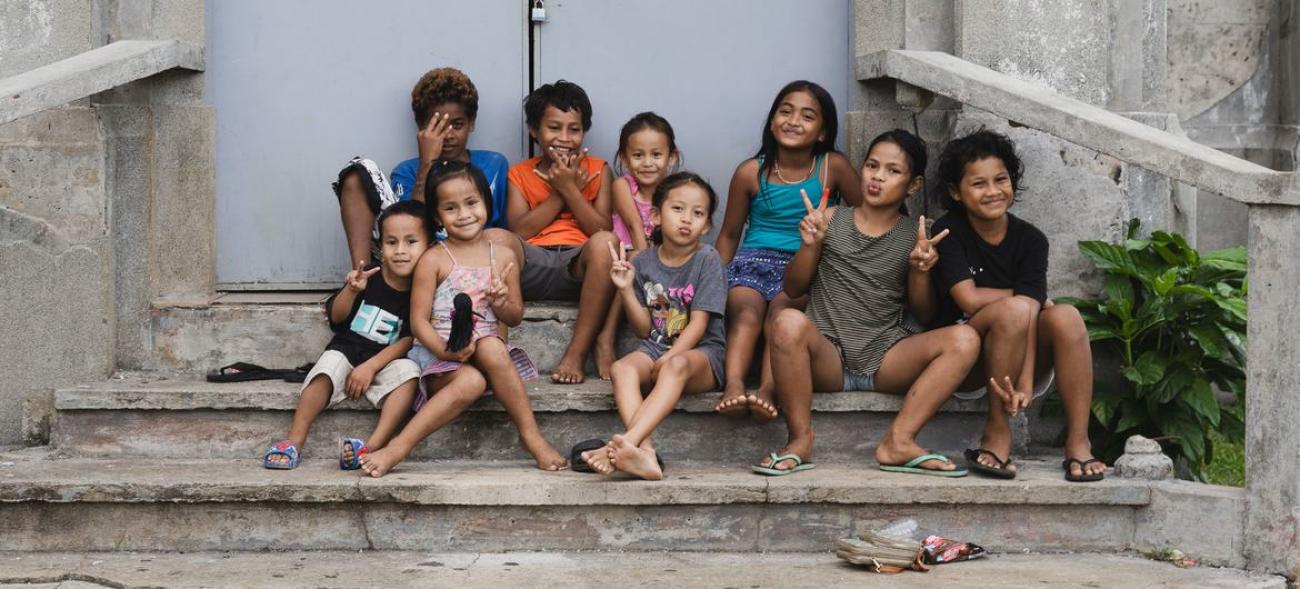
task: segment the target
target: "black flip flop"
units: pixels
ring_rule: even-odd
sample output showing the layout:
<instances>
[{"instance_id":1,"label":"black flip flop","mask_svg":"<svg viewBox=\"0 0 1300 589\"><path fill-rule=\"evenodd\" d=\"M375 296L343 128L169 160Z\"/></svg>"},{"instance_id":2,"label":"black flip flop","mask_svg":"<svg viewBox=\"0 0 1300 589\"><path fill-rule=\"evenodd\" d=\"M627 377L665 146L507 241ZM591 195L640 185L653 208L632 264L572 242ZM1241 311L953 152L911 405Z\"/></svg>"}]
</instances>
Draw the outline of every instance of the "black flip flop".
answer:
<instances>
[{"instance_id":1,"label":"black flip flop","mask_svg":"<svg viewBox=\"0 0 1300 589\"><path fill-rule=\"evenodd\" d=\"M1094 463L1100 463L1104 465L1099 459L1094 458L1084 461L1072 458L1068 458L1063 461L1062 466L1065 476L1065 480L1071 482L1095 482L1103 480L1105 476L1104 472L1090 475L1083 472L1087 465ZM1073 475L1070 470L1071 464L1077 464L1080 466L1081 474L1077 476Z\"/></svg>"},{"instance_id":2,"label":"black flip flop","mask_svg":"<svg viewBox=\"0 0 1300 589\"><path fill-rule=\"evenodd\" d=\"M207 373L206 378L207 382L221 383L242 382L258 380L269 380L286 378L296 372L292 369L270 369L254 364L243 362L236 362L222 367L216 371Z\"/></svg>"},{"instance_id":3,"label":"black flip flop","mask_svg":"<svg viewBox=\"0 0 1300 589\"><path fill-rule=\"evenodd\" d=\"M285 376L283 380L287 382L299 383L303 383L310 372L314 367L314 363L308 362L293 369L292 374Z\"/></svg>"},{"instance_id":4,"label":"black flip flop","mask_svg":"<svg viewBox=\"0 0 1300 589\"><path fill-rule=\"evenodd\" d=\"M596 472L582 459L582 453L603 448L608 443L604 440L596 439L590 439L579 442L571 448L570 459L570 467L573 472L592 473Z\"/></svg>"},{"instance_id":5,"label":"black flip flop","mask_svg":"<svg viewBox=\"0 0 1300 589\"><path fill-rule=\"evenodd\" d=\"M964 455L969 469L978 473L1000 479L1015 479L1017 472L1009 470L1006 468L1013 462L1011 459L1003 460L991 451L981 448L979 449L965 449ZM981 455L987 455L999 465L997 467L989 466L982 463L978 460Z\"/></svg>"}]
</instances>

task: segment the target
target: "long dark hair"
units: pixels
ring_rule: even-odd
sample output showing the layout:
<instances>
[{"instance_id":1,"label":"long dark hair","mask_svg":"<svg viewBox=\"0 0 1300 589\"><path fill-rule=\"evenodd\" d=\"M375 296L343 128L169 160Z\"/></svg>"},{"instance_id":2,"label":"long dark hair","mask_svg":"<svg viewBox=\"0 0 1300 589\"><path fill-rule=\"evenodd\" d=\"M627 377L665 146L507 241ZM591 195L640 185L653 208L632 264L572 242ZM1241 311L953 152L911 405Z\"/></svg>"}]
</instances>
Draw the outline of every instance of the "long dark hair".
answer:
<instances>
[{"instance_id":1,"label":"long dark hair","mask_svg":"<svg viewBox=\"0 0 1300 589\"><path fill-rule=\"evenodd\" d=\"M472 182L484 203L486 214L485 221L492 219L493 209L493 200L490 186L485 176L479 168L471 163L452 160L435 163L431 168L426 178L425 193L425 213L426 225L435 234L443 228L437 213L437 189L443 183L456 178L466 178Z\"/></svg>"},{"instance_id":2,"label":"long dark hair","mask_svg":"<svg viewBox=\"0 0 1300 589\"><path fill-rule=\"evenodd\" d=\"M771 130L771 123L783 100L792 92L805 91L812 95L821 109L823 138L812 146L812 152L815 157L835 150L838 128L838 116L833 98L825 88L813 82L805 80L796 80L785 85L778 93L773 101L763 126L761 146L755 157L761 158L760 177L769 172L775 163L778 147L776 139Z\"/></svg>"},{"instance_id":3,"label":"long dark hair","mask_svg":"<svg viewBox=\"0 0 1300 589\"><path fill-rule=\"evenodd\" d=\"M708 196L709 201L708 210L708 216L711 222L718 205L718 198L715 191L707 181L696 173L685 171L680 171L669 176L662 181L656 189L652 197L652 206L656 209L660 209L671 191L684 185L693 184L701 188ZM661 226L656 226L651 236L651 241L656 245L661 245L663 240Z\"/></svg>"},{"instance_id":4,"label":"long dark hair","mask_svg":"<svg viewBox=\"0 0 1300 589\"><path fill-rule=\"evenodd\" d=\"M863 166L876 145L886 142L894 143L902 150L908 159L909 171L908 184L924 175L928 160L927 150L923 141L911 132L898 128L877 135L869 144L863 162ZM904 215L908 214L905 200L900 206L900 212ZM923 193L921 198L927 198Z\"/></svg>"}]
</instances>

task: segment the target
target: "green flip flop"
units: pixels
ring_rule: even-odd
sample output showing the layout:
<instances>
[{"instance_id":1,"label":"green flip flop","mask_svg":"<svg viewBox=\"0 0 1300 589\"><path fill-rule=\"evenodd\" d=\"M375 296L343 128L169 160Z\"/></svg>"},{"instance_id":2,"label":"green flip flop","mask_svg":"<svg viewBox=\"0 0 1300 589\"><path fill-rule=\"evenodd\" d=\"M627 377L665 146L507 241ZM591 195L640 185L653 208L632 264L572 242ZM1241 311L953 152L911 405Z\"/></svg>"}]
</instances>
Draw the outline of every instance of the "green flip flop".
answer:
<instances>
[{"instance_id":1,"label":"green flip flop","mask_svg":"<svg viewBox=\"0 0 1300 589\"><path fill-rule=\"evenodd\" d=\"M798 472L814 468L816 464L810 463L804 463L802 458L794 454L779 455L775 452L770 452L771 466L763 466L760 464L755 464L751 466L751 470L756 473L768 476L784 476ZM788 469L778 469L774 466L783 460L793 460L796 465Z\"/></svg>"},{"instance_id":2,"label":"green flip flop","mask_svg":"<svg viewBox=\"0 0 1300 589\"><path fill-rule=\"evenodd\" d=\"M923 468L917 466L929 460L937 460L951 464L951 460L945 456L940 454L924 454L913 459L902 465L880 465L880 469L885 471L907 473L951 478L967 476L968 472L965 468L960 468L952 470L939 470Z\"/></svg>"}]
</instances>

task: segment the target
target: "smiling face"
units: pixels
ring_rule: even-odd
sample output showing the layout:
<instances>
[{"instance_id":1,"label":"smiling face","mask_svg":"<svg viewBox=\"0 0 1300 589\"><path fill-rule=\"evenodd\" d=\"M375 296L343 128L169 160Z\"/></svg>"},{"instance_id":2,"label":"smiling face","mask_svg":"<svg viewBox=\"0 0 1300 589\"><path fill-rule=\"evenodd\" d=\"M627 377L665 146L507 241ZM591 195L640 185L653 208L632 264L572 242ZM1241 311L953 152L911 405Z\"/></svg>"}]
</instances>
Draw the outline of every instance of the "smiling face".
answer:
<instances>
[{"instance_id":1,"label":"smiling face","mask_svg":"<svg viewBox=\"0 0 1300 589\"><path fill-rule=\"evenodd\" d=\"M787 94L781 99L777 109L772 116L768 127L780 146L789 149L809 149L823 138L823 114L818 103L812 94L806 91L798 90Z\"/></svg>"},{"instance_id":2,"label":"smiling face","mask_svg":"<svg viewBox=\"0 0 1300 589\"><path fill-rule=\"evenodd\" d=\"M989 156L966 164L962 178L955 191L950 188L950 196L961 203L967 214L976 219L992 221L1002 218L1014 202L1014 192L1010 174L1001 158Z\"/></svg>"},{"instance_id":3,"label":"smiling face","mask_svg":"<svg viewBox=\"0 0 1300 589\"><path fill-rule=\"evenodd\" d=\"M487 211L484 198L470 179L466 177L454 177L440 183L437 187L436 213L439 220L446 231L449 239L471 240L481 233L487 220Z\"/></svg>"},{"instance_id":4,"label":"smiling face","mask_svg":"<svg viewBox=\"0 0 1300 589\"><path fill-rule=\"evenodd\" d=\"M384 219L381 229L381 259L385 272L396 277L406 278L412 275L416 262L428 246L428 235L424 229L424 219L408 214L394 214Z\"/></svg>"},{"instance_id":5,"label":"smiling face","mask_svg":"<svg viewBox=\"0 0 1300 589\"><path fill-rule=\"evenodd\" d=\"M576 109L564 111L549 105L544 110L537 127L529 132L538 143L544 161L551 161L552 155L565 156L578 153L581 149L585 133L582 124L582 114Z\"/></svg>"},{"instance_id":6,"label":"smiling face","mask_svg":"<svg viewBox=\"0 0 1300 589\"><path fill-rule=\"evenodd\" d=\"M900 146L892 141L884 140L873 146L861 169L864 204L877 208L895 207L905 198L920 188L921 177L911 178L910 160Z\"/></svg>"},{"instance_id":7,"label":"smiling face","mask_svg":"<svg viewBox=\"0 0 1300 589\"><path fill-rule=\"evenodd\" d=\"M691 183L687 183L674 188L666 195L662 204L658 207L651 209L652 221L660 227L664 241L679 246L690 246L697 242L709 229L711 225L708 193L701 187Z\"/></svg>"},{"instance_id":8,"label":"smiling face","mask_svg":"<svg viewBox=\"0 0 1300 589\"><path fill-rule=\"evenodd\" d=\"M468 159L466 151L470 134L474 131L475 121L467 116L464 106L455 102L448 102L434 106L431 112L436 112L449 117L448 126L449 130L443 141L440 159L447 160L459 160L464 161Z\"/></svg>"},{"instance_id":9,"label":"smiling face","mask_svg":"<svg viewBox=\"0 0 1300 589\"><path fill-rule=\"evenodd\" d=\"M662 132L649 127L628 135L626 150L620 155L629 171L634 177L640 186L655 186L667 175L668 171L677 161L677 154L670 151L668 137Z\"/></svg>"}]
</instances>

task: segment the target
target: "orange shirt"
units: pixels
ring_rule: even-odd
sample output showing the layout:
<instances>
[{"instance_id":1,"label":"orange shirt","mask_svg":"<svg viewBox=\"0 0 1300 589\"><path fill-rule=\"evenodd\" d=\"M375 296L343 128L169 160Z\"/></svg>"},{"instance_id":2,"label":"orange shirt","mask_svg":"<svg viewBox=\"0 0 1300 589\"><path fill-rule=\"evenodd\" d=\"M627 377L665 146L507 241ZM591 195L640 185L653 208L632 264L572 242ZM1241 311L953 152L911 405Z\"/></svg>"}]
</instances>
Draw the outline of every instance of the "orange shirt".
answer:
<instances>
[{"instance_id":1,"label":"orange shirt","mask_svg":"<svg viewBox=\"0 0 1300 589\"><path fill-rule=\"evenodd\" d=\"M535 208L543 202L552 192L550 185L534 172L541 161L541 157L535 157L514 165L509 169L508 176L509 183L519 189L531 209ZM566 209L557 215L553 222L527 240L531 244L539 246L568 245L583 245L590 237L584 233L571 212ZM601 185L600 176L606 161L593 156L586 156L582 165L588 176L588 182L582 189L582 195L589 203L595 200Z\"/></svg>"}]
</instances>

